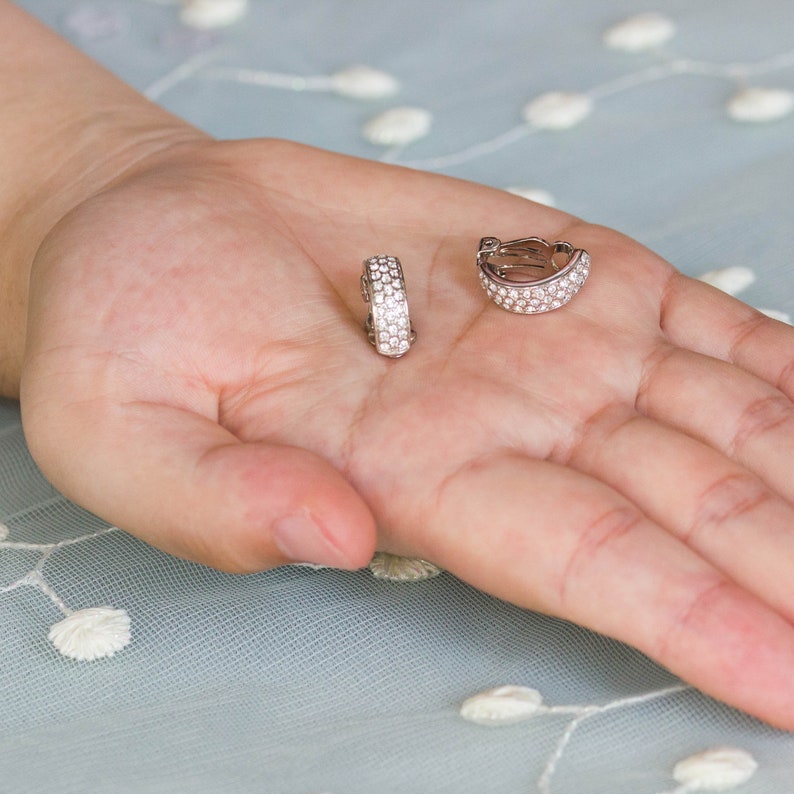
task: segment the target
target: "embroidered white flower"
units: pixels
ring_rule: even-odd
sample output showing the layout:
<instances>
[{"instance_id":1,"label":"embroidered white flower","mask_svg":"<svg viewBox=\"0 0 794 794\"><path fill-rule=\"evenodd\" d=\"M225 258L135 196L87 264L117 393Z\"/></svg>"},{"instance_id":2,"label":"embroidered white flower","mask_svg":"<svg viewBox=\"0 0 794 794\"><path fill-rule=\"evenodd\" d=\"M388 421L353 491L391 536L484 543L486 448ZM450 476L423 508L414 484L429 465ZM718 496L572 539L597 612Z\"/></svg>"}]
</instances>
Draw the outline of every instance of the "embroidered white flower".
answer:
<instances>
[{"instance_id":1,"label":"embroidered white flower","mask_svg":"<svg viewBox=\"0 0 794 794\"><path fill-rule=\"evenodd\" d=\"M727 111L729 116L736 121L749 122L765 122L777 120L790 114L794 109L794 93L781 89L750 87L742 90L735 94L727 103Z\"/></svg>"},{"instance_id":2,"label":"embroidered white flower","mask_svg":"<svg viewBox=\"0 0 794 794\"><path fill-rule=\"evenodd\" d=\"M633 16L613 26L604 32L603 41L608 47L629 52L637 52L654 48L664 44L675 35L675 25L669 18L659 13L649 12Z\"/></svg>"},{"instance_id":3,"label":"embroidered white flower","mask_svg":"<svg viewBox=\"0 0 794 794\"><path fill-rule=\"evenodd\" d=\"M754 271L749 268L741 266L732 266L725 268L712 270L700 275L698 279L731 295L736 295L752 284L757 279Z\"/></svg>"},{"instance_id":4,"label":"embroidered white flower","mask_svg":"<svg viewBox=\"0 0 794 794\"><path fill-rule=\"evenodd\" d=\"M65 26L79 36L86 39L99 39L114 36L126 31L130 20L120 11L116 9L83 5L76 5L67 15L64 21Z\"/></svg>"},{"instance_id":5,"label":"embroidered white flower","mask_svg":"<svg viewBox=\"0 0 794 794\"><path fill-rule=\"evenodd\" d=\"M248 0L182 0L180 14L180 21L185 25L200 30L208 30L232 25L245 15L248 9Z\"/></svg>"},{"instance_id":6,"label":"embroidered white flower","mask_svg":"<svg viewBox=\"0 0 794 794\"><path fill-rule=\"evenodd\" d=\"M791 325L792 323L792 319L790 314L786 312L769 308L758 308L757 310L771 318Z\"/></svg>"},{"instance_id":7,"label":"embroidered white flower","mask_svg":"<svg viewBox=\"0 0 794 794\"><path fill-rule=\"evenodd\" d=\"M406 145L427 135L431 128L432 116L428 111L421 108L407 106L390 109L372 119L364 126L363 133L365 138L373 144L388 146L397 146Z\"/></svg>"},{"instance_id":8,"label":"embroidered white flower","mask_svg":"<svg viewBox=\"0 0 794 794\"><path fill-rule=\"evenodd\" d=\"M360 64L337 72L331 75L330 80L331 89L338 94L358 99L378 99L394 95L399 89L399 82L389 74Z\"/></svg>"},{"instance_id":9,"label":"embroidered white flower","mask_svg":"<svg viewBox=\"0 0 794 794\"><path fill-rule=\"evenodd\" d=\"M307 568L313 570L323 570L328 569L333 567L319 564L303 562L293 562L287 564L287 567L298 567Z\"/></svg>"},{"instance_id":10,"label":"embroidered white flower","mask_svg":"<svg viewBox=\"0 0 794 794\"><path fill-rule=\"evenodd\" d=\"M551 207L557 206L554 196L549 192L541 188L524 187L516 186L512 186L504 189L510 193L522 197L531 201Z\"/></svg>"},{"instance_id":11,"label":"embroidered white flower","mask_svg":"<svg viewBox=\"0 0 794 794\"><path fill-rule=\"evenodd\" d=\"M757 769L758 764L750 754L742 749L730 747L716 747L691 756L677 763L673 771L674 780L683 786L685 791L724 791L735 788L750 779Z\"/></svg>"},{"instance_id":12,"label":"embroidered white flower","mask_svg":"<svg viewBox=\"0 0 794 794\"><path fill-rule=\"evenodd\" d=\"M78 610L51 627L48 638L62 655L81 661L90 661L112 655L127 646L131 640L129 615L123 610L110 607L97 607Z\"/></svg>"},{"instance_id":13,"label":"embroidered white flower","mask_svg":"<svg viewBox=\"0 0 794 794\"><path fill-rule=\"evenodd\" d=\"M593 102L591 98L584 94L571 92L550 92L538 96L532 100L524 107L522 115L526 122L535 127L541 129L558 130L570 128L578 124L592 112Z\"/></svg>"},{"instance_id":14,"label":"embroidered white flower","mask_svg":"<svg viewBox=\"0 0 794 794\"><path fill-rule=\"evenodd\" d=\"M4 523L0 522L0 542L1 542L7 539L9 535L9 528Z\"/></svg>"},{"instance_id":15,"label":"embroidered white flower","mask_svg":"<svg viewBox=\"0 0 794 794\"><path fill-rule=\"evenodd\" d=\"M523 686L505 685L484 691L467 699L460 708L460 714L464 719L478 724L491 726L511 724L525 720L536 714L544 708L542 696L537 690Z\"/></svg>"},{"instance_id":16,"label":"embroidered white flower","mask_svg":"<svg viewBox=\"0 0 794 794\"><path fill-rule=\"evenodd\" d=\"M404 557L383 552L376 552L369 564L369 569L376 578L402 582L411 581L419 581L434 577L441 573L441 569L432 563L421 559Z\"/></svg>"}]
</instances>

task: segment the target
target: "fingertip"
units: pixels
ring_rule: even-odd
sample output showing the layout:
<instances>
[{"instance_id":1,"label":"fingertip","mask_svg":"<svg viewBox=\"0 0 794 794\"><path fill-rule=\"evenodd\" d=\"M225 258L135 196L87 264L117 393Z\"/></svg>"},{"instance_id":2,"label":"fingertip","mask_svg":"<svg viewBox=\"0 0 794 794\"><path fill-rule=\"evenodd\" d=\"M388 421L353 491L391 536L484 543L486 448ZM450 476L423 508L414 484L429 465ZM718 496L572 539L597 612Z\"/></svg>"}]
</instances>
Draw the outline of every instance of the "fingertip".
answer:
<instances>
[{"instance_id":1,"label":"fingertip","mask_svg":"<svg viewBox=\"0 0 794 794\"><path fill-rule=\"evenodd\" d=\"M374 553L376 537L375 523L369 508L350 483L326 460L306 450L258 443L234 445L213 452L210 470L224 483L221 488L233 506L224 542L209 552L214 566L237 572L253 572L288 563L307 563L345 569L357 569L367 564ZM205 541L203 547L213 549Z\"/></svg>"},{"instance_id":2,"label":"fingertip","mask_svg":"<svg viewBox=\"0 0 794 794\"><path fill-rule=\"evenodd\" d=\"M372 554L366 555L366 548L353 533L347 531L349 524L344 524L337 528L342 531L333 531L306 510L275 519L271 530L274 543L280 552L290 561L316 564L346 569L357 569L367 563Z\"/></svg>"}]
</instances>

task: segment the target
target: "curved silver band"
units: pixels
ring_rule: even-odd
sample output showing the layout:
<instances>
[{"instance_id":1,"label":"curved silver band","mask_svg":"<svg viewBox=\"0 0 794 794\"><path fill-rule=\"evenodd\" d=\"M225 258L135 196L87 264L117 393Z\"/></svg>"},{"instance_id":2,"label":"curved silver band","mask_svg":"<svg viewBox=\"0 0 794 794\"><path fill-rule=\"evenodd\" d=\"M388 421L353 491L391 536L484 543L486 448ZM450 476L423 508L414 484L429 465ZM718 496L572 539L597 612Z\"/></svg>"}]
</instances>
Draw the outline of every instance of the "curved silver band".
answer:
<instances>
[{"instance_id":1,"label":"curved silver band","mask_svg":"<svg viewBox=\"0 0 794 794\"><path fill-rule=\"evenodd\" d=\"M394 256L379 254L363 260L363 270L360 281L362 297L369 306L369 312L365 325L369 340L375 347L379 354L394 358L403 356L417 338L410 321L404 278L399 260Z\"/></svg>"},{"instance_id":2,"label":"curved silver band","mask_svg":"<svg viewBox=\"0 0 794 794\"><path fill-rule=\"evenodd\" d=\"M558 241L551 243L537 237L529 237L503 243L497 238L487 237L481 239L477 255L477 265L480 271L480 281L489 298L503 309L520 314L537 314L559 308L569 302L581 288L589 274L591 259L586 250L574 248L569 242Z\"/></svg>"}]
</instances>

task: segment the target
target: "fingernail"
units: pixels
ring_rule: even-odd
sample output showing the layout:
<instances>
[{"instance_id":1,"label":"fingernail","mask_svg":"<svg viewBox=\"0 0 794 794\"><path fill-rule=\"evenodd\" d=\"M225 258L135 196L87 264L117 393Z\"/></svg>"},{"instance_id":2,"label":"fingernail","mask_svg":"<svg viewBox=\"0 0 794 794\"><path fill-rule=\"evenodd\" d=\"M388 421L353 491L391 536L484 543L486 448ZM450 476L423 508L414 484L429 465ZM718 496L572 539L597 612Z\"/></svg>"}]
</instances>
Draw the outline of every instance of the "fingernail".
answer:
<instances>
[{"instance_id":1,"label":"fingernail","mask_svg":"<svg viewBox=\"0 0 794 794\"><path fill-rule=\"evenodd\" d=\"M321 528L307 515L296 514L278 519L273 526L273 538L280 552L292 561L339 567L350 568L350 562Z\"/></svg>"}]
</instances>

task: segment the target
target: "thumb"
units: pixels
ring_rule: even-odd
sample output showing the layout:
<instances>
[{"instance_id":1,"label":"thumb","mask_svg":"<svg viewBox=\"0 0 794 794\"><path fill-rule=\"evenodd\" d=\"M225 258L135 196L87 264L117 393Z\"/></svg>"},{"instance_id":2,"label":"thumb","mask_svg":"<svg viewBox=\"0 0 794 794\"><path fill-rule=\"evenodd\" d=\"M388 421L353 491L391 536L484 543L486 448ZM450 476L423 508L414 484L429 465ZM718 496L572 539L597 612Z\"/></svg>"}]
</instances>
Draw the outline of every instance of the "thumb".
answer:
<instances>
[{"instance_id":1,"label":"thumb","mask_svg":"<svg viewBox=\"0 0 794 794\"><path fill-rule=\"evenodd\" d=\"M248 573L291 562L305 562L351 569L366 565L374 551L376 530L371 513L357 492L329 462L308 450L264 442L244 443L211 419L182 409L145 403L106 406L94 402L52 407L45 402L31 407L23 404L23 421L31 452L48 478L68 498L164 551L229 572Z\"/></svg>"}]
</instances>

